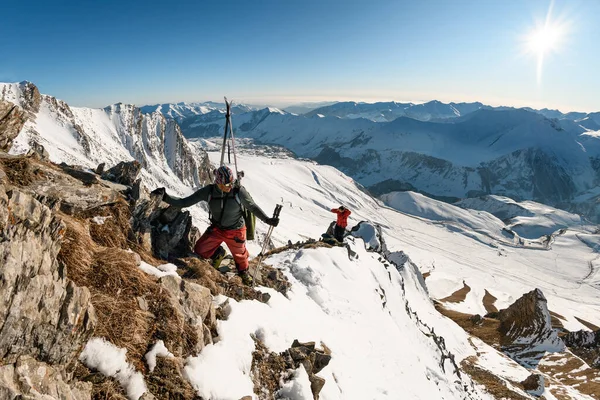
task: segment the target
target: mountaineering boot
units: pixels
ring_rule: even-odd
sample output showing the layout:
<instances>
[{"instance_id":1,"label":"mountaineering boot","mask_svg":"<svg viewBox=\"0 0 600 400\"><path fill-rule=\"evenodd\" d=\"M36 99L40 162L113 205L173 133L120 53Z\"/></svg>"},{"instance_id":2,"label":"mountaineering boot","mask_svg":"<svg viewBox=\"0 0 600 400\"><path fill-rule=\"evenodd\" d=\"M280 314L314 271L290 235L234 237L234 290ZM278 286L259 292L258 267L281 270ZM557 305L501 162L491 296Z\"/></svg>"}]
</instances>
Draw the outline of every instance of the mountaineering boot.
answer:
<instances>
[{"instance_id":1,"label":"mountaineering boot","mask_svg":"<svg viewBox=\"0 0 600 400\"><path fill-rule=\"evenodd\" d=\"M225 249L221 246L219 246L215 251L215 252L211 258L211 265L216 269L218 269L220 265L226 254L226 253Z\"/></svg>"},{"instance_id":2,"label":"mountaineering boot","mask_svg":"<svg viewBox=\"0 0 600 400\"><path fill-rule=\"evenodd\" d=\"M244 270L246 271L241 271L238 273L243 283L244 284L250 286L251 286L253 281L252 277L248 272L248 270Z\"/></svg>"}]
</instances>

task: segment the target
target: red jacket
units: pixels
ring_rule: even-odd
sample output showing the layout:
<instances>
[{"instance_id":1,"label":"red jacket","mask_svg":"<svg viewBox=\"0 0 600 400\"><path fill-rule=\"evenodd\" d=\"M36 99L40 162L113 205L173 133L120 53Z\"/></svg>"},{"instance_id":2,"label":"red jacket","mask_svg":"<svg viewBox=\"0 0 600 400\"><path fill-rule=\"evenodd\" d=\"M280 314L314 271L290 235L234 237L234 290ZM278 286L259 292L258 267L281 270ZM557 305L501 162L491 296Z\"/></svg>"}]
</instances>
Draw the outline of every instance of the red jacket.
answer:
<instances>
[{"instance_id":1,"label":"red jacket","mask_svg":"<svg viewBox=\"0 0 600 400\"><path fill-rule=\"evenodd\" d=\"M338 209L331 209L331 213L332 212L337 214L337 219L336 224L340 226L341 227L346 228L348 223L348 221L347 223L348 217L351 213L351 211L347 209L342 210Z\"/></svg>"}]
</instances>

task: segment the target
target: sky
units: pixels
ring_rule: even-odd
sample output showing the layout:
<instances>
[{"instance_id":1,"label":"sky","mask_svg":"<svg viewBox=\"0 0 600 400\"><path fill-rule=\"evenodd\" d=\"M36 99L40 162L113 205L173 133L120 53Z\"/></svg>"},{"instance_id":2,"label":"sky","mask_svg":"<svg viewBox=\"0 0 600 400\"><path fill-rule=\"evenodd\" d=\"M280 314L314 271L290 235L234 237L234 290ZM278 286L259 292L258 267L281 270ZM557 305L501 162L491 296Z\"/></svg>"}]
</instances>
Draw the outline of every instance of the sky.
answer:
<instances>
[{"instance_id":1,"label":"sky","mask_svg":"<svg viewBox=\"0 0 600 400\"><path fill-rule=\"evenodd\" d=\"M141 105L185 101L220 101L224 95L241 102L281 106L304 102L336 100L373 101L480 101L487 104L557 108L563 111L600 111L600 80L598 76L600 32L600 0L503 0L409 1L391 0L187 1L168 2L160 1L24 1L4 3L0 35L0 82L32 81L42 92L66 101L73 106L100 107L119 102ZM532 35L545 23L548 27L542 37ZM529 46L535 36L536 47Z\"/></svg>"}]
</instances>

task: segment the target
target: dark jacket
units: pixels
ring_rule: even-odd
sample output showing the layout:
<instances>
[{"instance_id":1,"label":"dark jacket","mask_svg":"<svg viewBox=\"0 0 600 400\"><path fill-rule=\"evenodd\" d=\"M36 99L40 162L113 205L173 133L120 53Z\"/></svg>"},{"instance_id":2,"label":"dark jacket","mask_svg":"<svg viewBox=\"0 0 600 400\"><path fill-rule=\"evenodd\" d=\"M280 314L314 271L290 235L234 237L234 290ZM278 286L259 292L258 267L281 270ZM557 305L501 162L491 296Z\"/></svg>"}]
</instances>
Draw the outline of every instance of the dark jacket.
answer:
<instances>
[{"instance_id":1,"label":"dark jacket","mask_svg":"<svg viewBox=\"0 0 600 400\"><path fill-rule=\"evenodd\" d=\"M219 228L228 230L233 229L239 229L245 225L241 206L243 206L252 212L263 222L267 222L269 218L255 202L243 186L235 187L228 193L223 192L214 184L209 184L186 198L179 199L168 196L166 192L162 200L169 204L181 208L188 207L202 201L208 201L210 195L211 199L208 205L211 217L211 223ZM235 199L237 193L240 203Z\"/></svg>"}]
</instances>

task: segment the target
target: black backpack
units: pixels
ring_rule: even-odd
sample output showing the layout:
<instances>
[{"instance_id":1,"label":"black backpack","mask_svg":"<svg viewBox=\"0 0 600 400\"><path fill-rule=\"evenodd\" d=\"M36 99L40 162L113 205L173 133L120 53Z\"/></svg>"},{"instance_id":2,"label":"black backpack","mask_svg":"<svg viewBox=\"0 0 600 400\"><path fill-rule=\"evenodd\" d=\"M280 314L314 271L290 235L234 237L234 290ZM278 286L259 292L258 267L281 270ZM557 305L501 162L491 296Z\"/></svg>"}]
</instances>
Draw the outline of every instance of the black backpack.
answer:
<instances>
[{"instance_id":1,"label":"black backpack","mask_svg":"<svg viewBox=\"0 0 600 400\"><path fill-rule=\"evenodd\" d=\"M233 190L234 197L236 200L242 211L243 216L246 228L246 240L254 240L255 236L256 216L248 209L242 205L239 195L240 187L236 186ZM208 197L208 203L210 203L212 196L212 190ZM210 211L210 205L209 207L209 213Z\"/></svg>"}]
</instances>

